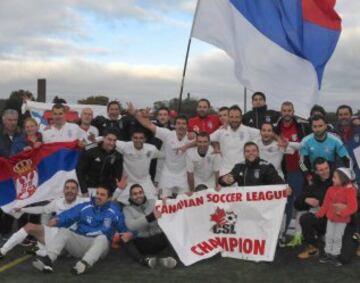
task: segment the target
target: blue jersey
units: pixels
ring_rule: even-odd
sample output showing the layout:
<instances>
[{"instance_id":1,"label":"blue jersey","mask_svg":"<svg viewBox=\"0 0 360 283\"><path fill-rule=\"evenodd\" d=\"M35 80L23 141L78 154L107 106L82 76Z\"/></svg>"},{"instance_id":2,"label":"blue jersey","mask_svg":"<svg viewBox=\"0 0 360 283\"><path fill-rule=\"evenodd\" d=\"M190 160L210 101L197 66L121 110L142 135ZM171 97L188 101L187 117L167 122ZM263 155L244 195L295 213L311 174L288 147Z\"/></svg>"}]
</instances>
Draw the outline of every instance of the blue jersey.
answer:
<instances>
[{"instance_id":1,"label":"blue jersey","mask_svg":"<svg viewBox=\"0 0 360 283\"><path fill-rule=\"evenodd\" d=\"M77 223L76 233L86 236L93 237L100 235L105 235L110 240L111 240L115 231L124 232L128 231L128 230L125 224L123 213L116 204L110 201L100 207L95 205L94 199L89 202L81 203L70 209L65 211L58 215L58 227L69 227L75 223Z\"/></svg>"},{"instance_id":2,"label":"blue jersey","mask_svg":"<svg viewBox=\"0 0 360 283\"><path fill-rule=\"evenodd\" d=\"M331 133L327 133L325 139L319 142L315 137L313 133L307 136L302 140L300 154L304 157L309 157L311 163L312 165L316 158L321 157L331 162L335 162L339 158L345 157L349 155L342 141L338 137Z\"/></svg>"}]
</instances>

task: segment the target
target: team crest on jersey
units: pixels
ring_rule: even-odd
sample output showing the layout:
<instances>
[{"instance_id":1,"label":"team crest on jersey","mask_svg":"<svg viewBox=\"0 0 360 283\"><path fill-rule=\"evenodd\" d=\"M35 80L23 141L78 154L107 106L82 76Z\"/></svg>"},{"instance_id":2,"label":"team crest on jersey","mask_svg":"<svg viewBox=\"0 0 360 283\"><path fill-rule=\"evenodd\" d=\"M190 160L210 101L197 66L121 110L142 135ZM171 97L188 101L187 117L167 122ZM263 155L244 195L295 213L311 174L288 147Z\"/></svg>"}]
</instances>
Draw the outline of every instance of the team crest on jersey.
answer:
<instances>
[{"instance_id":1,"label":"team crest on jersey","mask_svg":"<svg viewBox=\"0 0 360 283\"><path fill-rule=\"evenodd\" d=\"M254 172L254 178L259 179L260 177L260 170L259 169L255 169Z\"/></svg>"},{"instance_id":2,"label":"team crest on jersey","mask_svg":"<svg viewBox=\"0 0 360 283\"><path fill-rule=\"evenodd\" d=\"M72 131L69 129L67 132L68 139L69 138L73 137L72 136Z\"/></svg>"},{"instance_id":3,"label":"team crest on jersey","mask_svg":"<svg viewBox=\"0 0 360 283\"><path fill-rule=\"evenodd\" d=\"M240 132L239 135L240 139L243 140L245 136L243 132Z\"/></svg>"},{"instance_id":4,"label":"team crest on jersey","mask_svg":"<svg viewBox=\"0 0 360 283\"><path fill-rule=\"evenodd\" d=\"M291 140L295 142L296 142L298 138L297 135L298 134L294 134L292 135L291 136Z\"/></svg>"},{"instance_id":5,"label":"team crest on jersey","mask_svg":"<svg viewBox=\"0 0 360 283\"><path fill-rule=\"evenodd\" d=\"M112 219L110 218L104 218L103 224L106 228L110 228L112 224Z\"/></svg>"},{"instance_id":6,"label":"team crest on jersey","mask_svg":"<svg viewBox=\"0 0 360 283\"><path fill-rule=\"evenodd\" d=\"M209 129L212 129L213 127L213 125L211 121L208 121L207 125Z\"/></svg>"},{"instance_id":7,"label":"team crest on jersey","mask_svg":"<svg viewBox=\"0 0 360 283\"><path fill-rule=\"evenodd\" d=\"M152 157L151 156L151 151L147 151L146 156L148 158Z\"/></svg>"},{"instance_id":8,"label":"team crest on jersey","mask_svg":"<svg viewBox=\"0 0 360 283\"><path fill-rule=\"evenodd\" d=\"M15 178L16 190L16 199L21 200L26 199L30 197L36 192L38 184L38 174L36 170L33 165L32 161L29 159L25 160L22 160L16 163L13 170L15 174L14 180Z\"/></svg>"},{"instance_id":9,"label":"team crest on jersey","mask_svg":"<svg viewBox=\"0 0 360 283\"><path fill-rule=\"evenodd\" d=\"M271 121L271 117L269 116L265 116L265 121L268 123L272 122Z\"/></svg>"},{"instance_id":10,"label":"team crest on jersey","mask_svg":"<svg viewBox=\"0 0 360 283\"><path fill-rule=\"evenodd\" d=\"M91 216L86 216L86 222L89 224L93 223L92 222L93 217Z\"/></svg>"}]
</instances>

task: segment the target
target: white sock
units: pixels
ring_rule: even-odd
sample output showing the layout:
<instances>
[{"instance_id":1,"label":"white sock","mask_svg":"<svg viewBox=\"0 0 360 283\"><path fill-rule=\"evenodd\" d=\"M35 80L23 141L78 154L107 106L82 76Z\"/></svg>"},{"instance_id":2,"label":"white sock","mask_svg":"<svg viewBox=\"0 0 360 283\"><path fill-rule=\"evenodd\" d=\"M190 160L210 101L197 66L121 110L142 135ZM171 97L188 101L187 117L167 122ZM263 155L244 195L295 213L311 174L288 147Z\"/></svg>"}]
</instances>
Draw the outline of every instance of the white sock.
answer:
<instances>
[{"instance_id":1,"label":"white sock","mask_svg":"<svg viewBox=\"0 0 360 283\"><path fill-rule=\"evenodd\" d=\"M36 253L38 256L42 256L43 257L47 255L47 253L45 245L41 244L43 243L37 242L37 245L39 249L36 252Z\"/></svg>"},{"instance_id":2,"label":"white sock","mask_svg":"<svg viewBox=\"0 0 360 283\"><path fill-rule=\"evenodd\" d=\"M296 213L295 224L295 233L300 234L302 234L302 231L300 223L300 217L306 212L301 211L297 211Z\"/></svg>"},{"instance_id":3,"label":"white sock","mask_svg":"<svg viewBox=\"0 0 360 283\"><path fill-rule=\"evenodd\" d=\"M3 255L7 254L7 253L17 245L21 243L25 240L28 235L28 233L23 229L25 228L22 228L19 230L10 237L2 247L0 250Z\"/></svg>"}]
</instances>

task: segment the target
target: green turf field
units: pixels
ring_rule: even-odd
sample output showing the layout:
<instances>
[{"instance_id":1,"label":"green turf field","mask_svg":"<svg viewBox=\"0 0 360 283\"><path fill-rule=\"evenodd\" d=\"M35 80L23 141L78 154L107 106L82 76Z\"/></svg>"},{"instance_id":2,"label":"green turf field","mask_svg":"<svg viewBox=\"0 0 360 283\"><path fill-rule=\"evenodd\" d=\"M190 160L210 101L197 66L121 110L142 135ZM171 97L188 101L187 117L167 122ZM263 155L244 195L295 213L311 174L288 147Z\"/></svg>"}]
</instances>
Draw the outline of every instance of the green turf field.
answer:
<instances>
[{"instance_id":1,"label":"green turf field","mask_svg":"<svg viewBox=\"0 0 360 283\"><path fill-rule=\"evenodd\" d=\"M33 268L31 264L31 258L0 273L0 283L30 282L35 283L58 283L107 282L111 283L126 282L199 282L203 283L216 282L299 282L303 283L310 282L360 282L360 258L355 259L351 264L336 268L329 264L320 264L317 259L302 261L296 260L296 254L301 249L278 249L274 263L255 263L225 258L218 256L187 267L180 265L175 270L156 269L152 270L136 264L119 250L112 251L106 259L98 263L84 275L76 276L70 273L70 269L76 261L75 259L60 258L55 264L55 272L51 274L43 274ZM15 260L24 256L24 250L20 247L8 254L6 259L0 260L0 270Z\"/></svg>"}]
</instances>

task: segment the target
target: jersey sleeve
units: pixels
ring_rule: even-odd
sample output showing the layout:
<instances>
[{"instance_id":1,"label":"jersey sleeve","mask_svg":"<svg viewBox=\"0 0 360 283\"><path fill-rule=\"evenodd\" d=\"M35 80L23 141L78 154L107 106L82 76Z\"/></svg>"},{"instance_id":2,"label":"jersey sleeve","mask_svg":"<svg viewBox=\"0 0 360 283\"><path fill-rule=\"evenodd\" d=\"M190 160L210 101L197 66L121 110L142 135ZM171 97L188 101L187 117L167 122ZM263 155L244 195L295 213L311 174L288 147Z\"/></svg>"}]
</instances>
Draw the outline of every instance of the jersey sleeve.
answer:
<instances>
[{"instance_id":1,"label":"jersey sleeve","mask_svg":"<svg viewBox=\"0 0 360 283\"><path fill-rule=\"evenodd\" d=\"M157 126L156 128L155 137L159 139L164 142L167 138L170 132L171 132L170 130L166 128L160 127Z\"/></svg>"},{"instance_id":2,"label":"jersey sleeve","mask_svg":"<svg viewBox=\"0 0 360 283\"><path fill-rule=\"evenodd\" d=\"M336 139L336 151L339 156L340 157L344 157L349 156L348 152L342 141L338 139Z\"/></svg>"},{"instance_id":3,"label":"jersey sleeve","mask_svg":"<svg viewBox=\"0 0 360 283\"><path fill-rule=\"evenodd\" d=\"M126 145L126 142L117 140L116 143L116 150L122 154L124 154L125 149Z\"/></svg>"},{"instance_id":4,"label":"jersey sleeve","mask_svg":"<svg viewBox=\"0 0 360 283\"><path fill-rule=\"evenodd\" d=\"M220 142L221 129L219 129L217 130L210 135L210 138L211 142Z\"/></svg>"},{"instance_id":5,"label":"jersey sleeve","mask_svg":"<svg viewBox=\"0 0 360 283\"><path fill-rule=\"evenodd\" d=\"M309 156L309 149L308 142L304 141L302 141L301 144L300 155L303 156Z\"/></svg>"}]
</instances>

